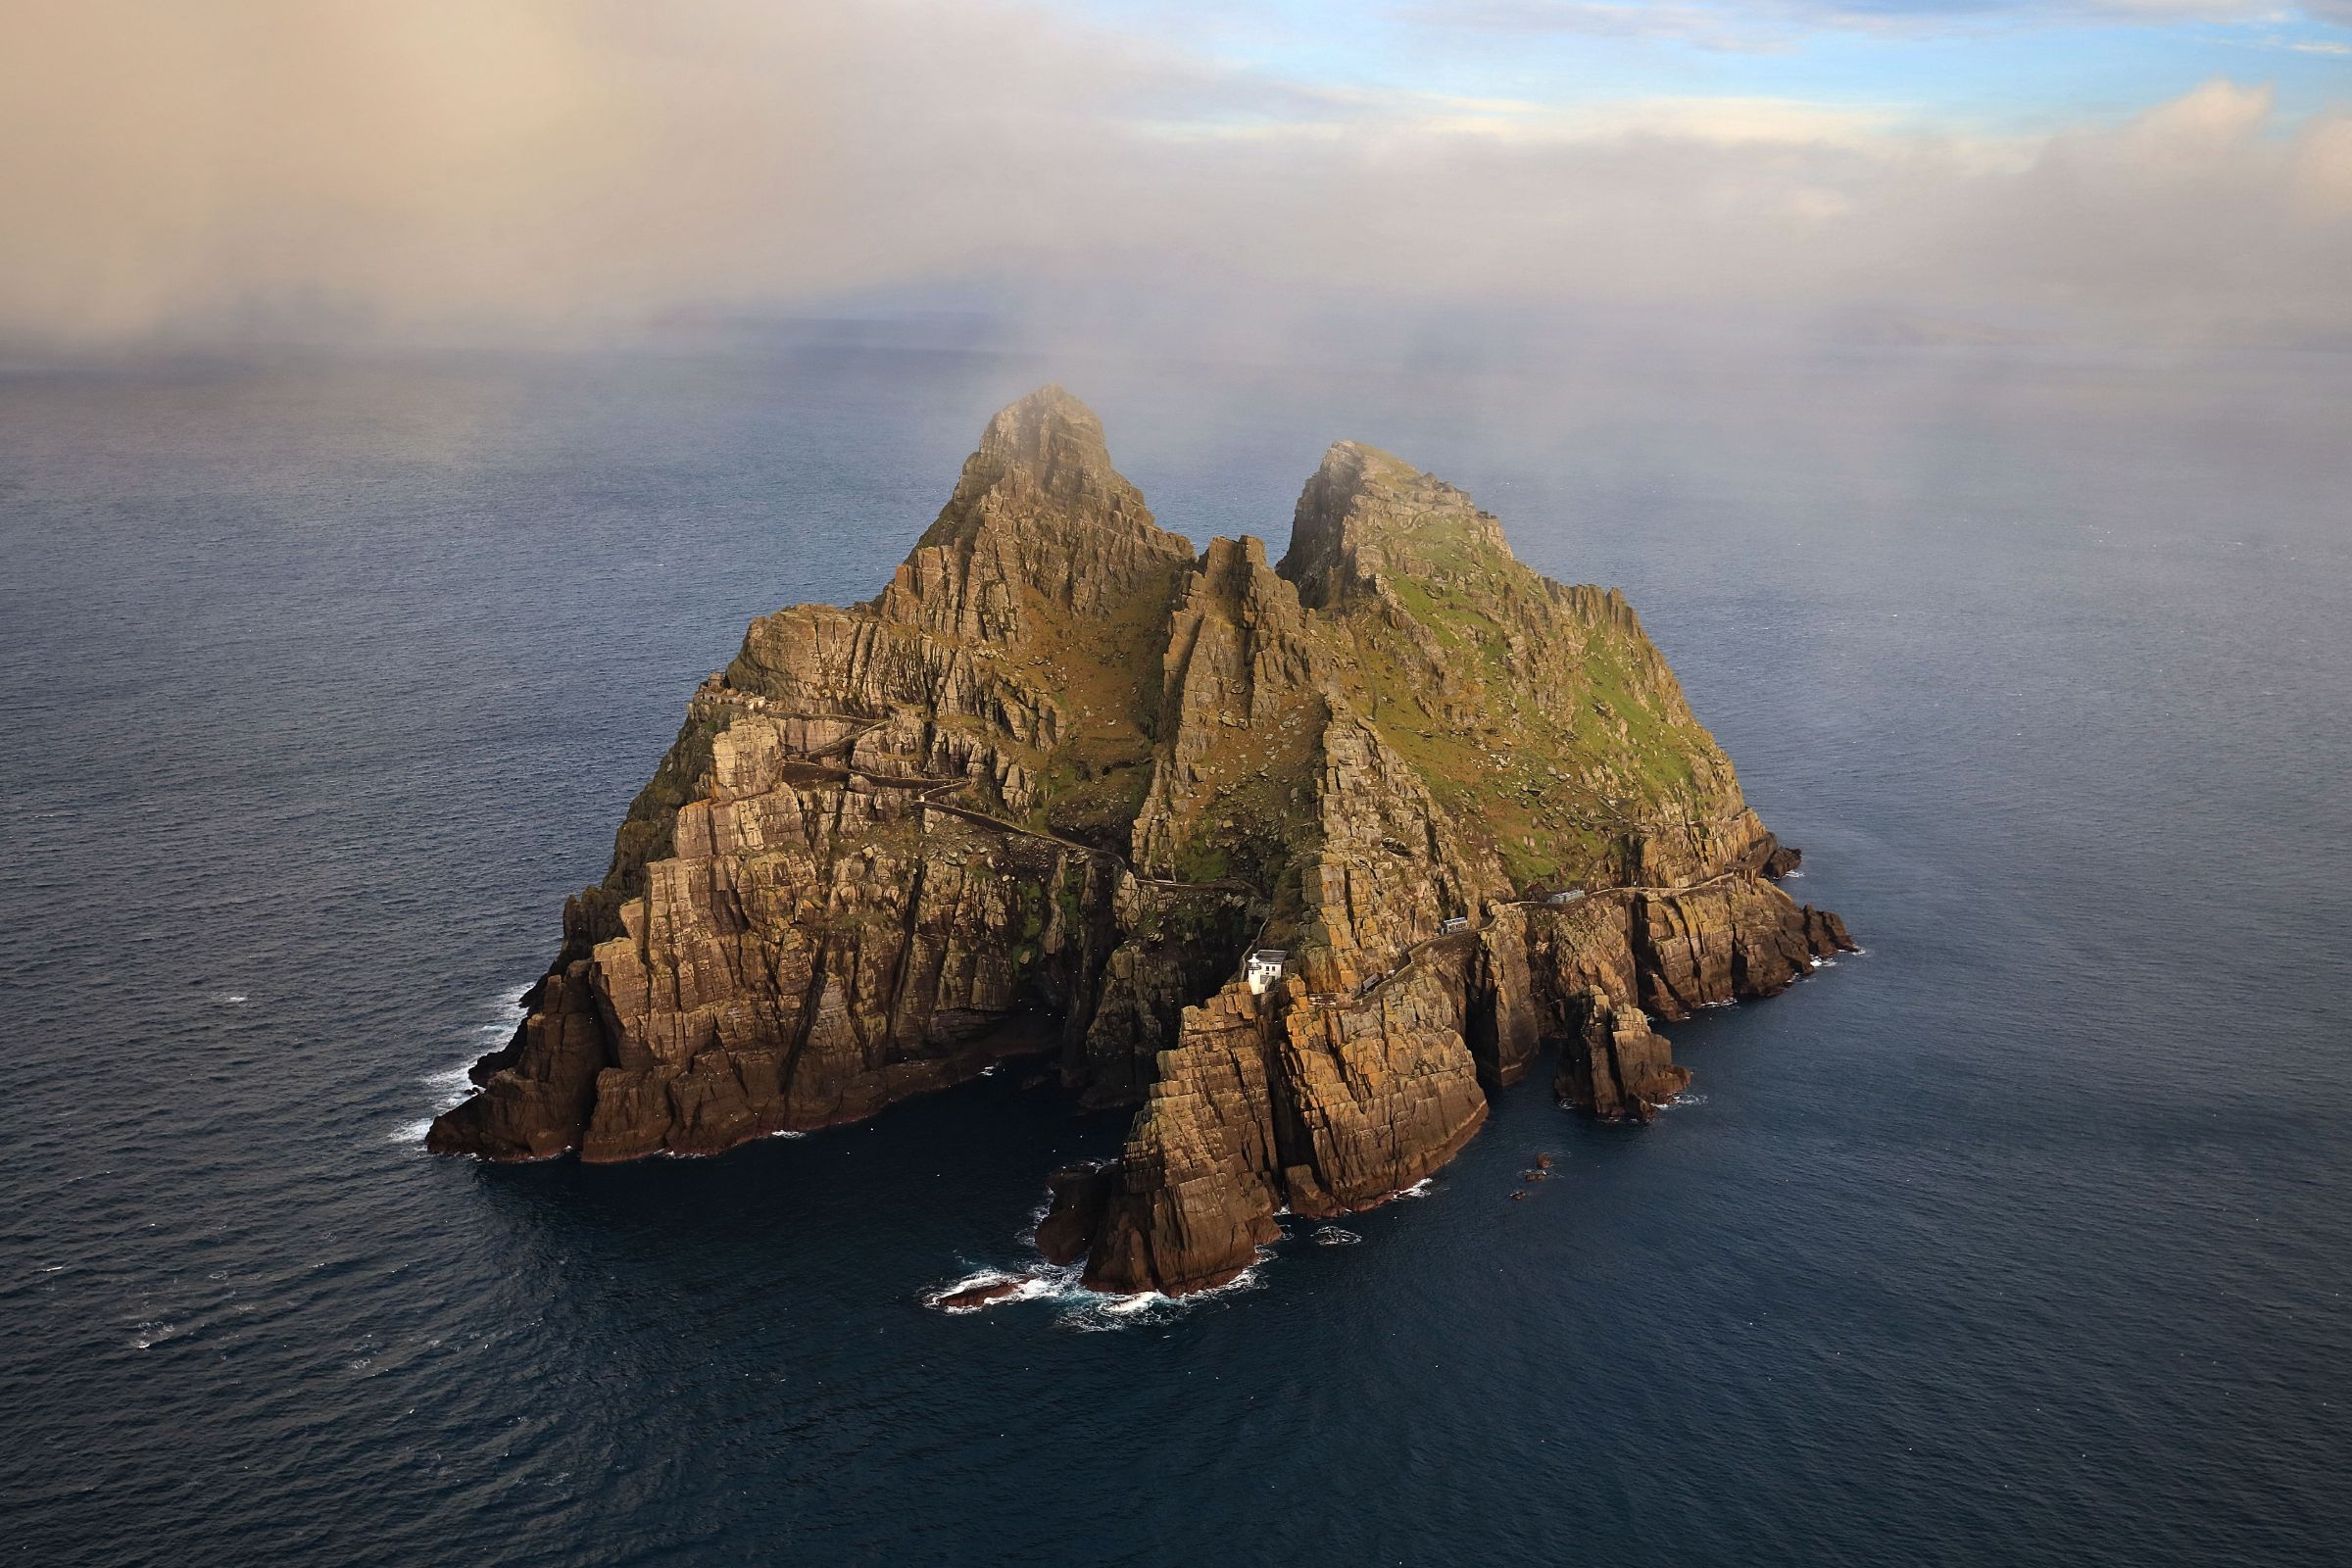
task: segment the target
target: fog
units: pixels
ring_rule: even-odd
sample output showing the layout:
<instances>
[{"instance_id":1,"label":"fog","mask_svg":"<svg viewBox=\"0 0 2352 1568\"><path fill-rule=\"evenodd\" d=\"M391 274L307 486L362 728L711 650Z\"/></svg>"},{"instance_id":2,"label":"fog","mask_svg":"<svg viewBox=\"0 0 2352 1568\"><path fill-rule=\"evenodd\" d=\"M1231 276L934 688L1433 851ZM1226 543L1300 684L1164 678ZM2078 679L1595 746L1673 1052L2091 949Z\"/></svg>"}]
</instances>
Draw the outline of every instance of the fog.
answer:
<instances>
[{"instance_id":1,"label":"fog","mask_svg":"<svg viewBox=\"0 0 2352 1568\"><path fill-rule=\"evenodd\" d=\"M0 98L0 341L66 348L265 337L365 342L601 339L692 319L948 304L1078 334L1159 328L1243 345L1310 321L1519 318L1832 325L1873 331L2299 343L2352 334L2352 110L2287 117L2265 85L2219 74L2182 96L2029 136L1969 136L1885 113L1767 99L1645 98L1550 105L1329 89L997 0L855 6L450 0L14 0Z\"/></svg>"}]
</instances>

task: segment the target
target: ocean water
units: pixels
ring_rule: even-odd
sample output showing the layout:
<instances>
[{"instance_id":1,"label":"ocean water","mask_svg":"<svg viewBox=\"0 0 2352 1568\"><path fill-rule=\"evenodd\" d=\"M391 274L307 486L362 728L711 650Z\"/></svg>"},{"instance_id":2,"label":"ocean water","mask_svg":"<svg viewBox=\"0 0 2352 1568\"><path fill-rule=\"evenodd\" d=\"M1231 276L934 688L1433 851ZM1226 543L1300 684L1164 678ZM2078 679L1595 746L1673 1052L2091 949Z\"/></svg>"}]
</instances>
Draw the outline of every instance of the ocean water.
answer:
<instances>
[{"instance_id":1,"label":"ocean water","mask_svg":"<svg viewBox=\"0 0 2352 1568\"><path fill-rule=\"evenodd\" d=\"M6 1123L0 1149L0 1540L16 1560L46 1563L1374 1562L2290 1564L2342 1561L2352 1518L2352 368L2340 357L2114 358L2060 350L1961 349L1572 361L1538 372L1104 363L885 343L767 341L597 357L217 361L0 371L0 854ZM921 1304L948 1281L1015 1265L1052 1166L1115 1149L1124 1117L1080 1118L1004 1074L848 1128L694 1161L492 1168L423 1155L416 1138L553 950L562 897L601 873L619 812L754 612L870 594L939 505L989 412L1049 377L1097 405L1119 462L1174 528L1284 537L1297 489L1332 438L1369 438L1471 489L1542 570L1625 587L1771 824L1808 853L1798 896L1844 912L1866 949L1773 1001L1671 1029L1693 1094L1650 1128L1598 1128L1551 1104L1547 1065L1416 1200L1291 1236L1240 1288L1123 1311L1061 1289L959 1317ZM1547 1151L1555 1177L1516 1203L1517 1171Z\"/></svg>"}]
</instances>

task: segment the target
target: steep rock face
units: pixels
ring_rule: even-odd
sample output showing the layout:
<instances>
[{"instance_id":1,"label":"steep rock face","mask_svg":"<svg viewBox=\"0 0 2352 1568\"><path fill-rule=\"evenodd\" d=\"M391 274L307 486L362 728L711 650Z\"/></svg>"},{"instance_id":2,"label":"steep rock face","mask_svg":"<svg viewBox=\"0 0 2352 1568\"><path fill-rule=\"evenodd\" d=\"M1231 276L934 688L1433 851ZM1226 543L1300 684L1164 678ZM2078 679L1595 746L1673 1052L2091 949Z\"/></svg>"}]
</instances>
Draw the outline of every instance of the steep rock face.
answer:
<instances>
[{"instance_id":1,"label":"steep rock face","mask_svg":"<svg viewBox=\"0 0 2352 1568\"><path fill-rule=\"evenodd\" d=\"M1160 527L1109 461L1094 415L1050 387L992 419L948 504L877 598L847 610L804 605L754 621L735 660L693 697L680 737L627 815L607 877L566 906L564 943L513 1043L476 1065L481 1092L434 1124L431 1147L503 1158L714 1152L753 1137L862 1117L904 1097L957 1082L1010 1052L1050 1052L1084 1103L1139 1105L1117 1162L1056 1174L1038 1246L1104 1289L1186 1292L1233 1278L1278 1234L1277 1213L1334 1214L1379 1202L1442 1166L1484 1122L1487 1091L1522 1080L1544 1039L1561 1040L1560 1098L1605 1116L1644 1116L1688 1081L1646 1020L1777 992L1850 940L1835 916L1793 904L1770 881L1796 863L1745 807L1734 773L1618 593L1554 584L1513 560L1498 523L1458 491L1372 448L1341 442L1306 485L1279 566L1255 538L1214 541L1203 556ZM1253 941L1287 949L1286 977L1261 995L1236 977Z\"/></svg>"},{"instance_id":2,"label":"steep rock face","mask_svg":"<svg viewBox=\"0 0 2352 1568\"><path fill-rule=\"evenodd\" d=\"M1450 1158L1486 1119L1487 1103L1463 1031L1470 943L1454 940L1425 951L1408 969L1360 1004L1288 1007L1280 1020L1277 1133L1283 1190L1298 1212L1320 1216L1368 1206L1418 1181Z\"/></svg>"},{"instance_id":3,"label":"steep rock face","mask_svg":"<svg viewBox=\"0 0 2352 1568\"><path fill-rule=\"evenodd\" d=\"M1562 1043L1554 1092L1563 1102L1588 1109L1604 1120L1647 1119L1690 1083L1690 1071L1672 1062L1667 1042L1650 1029L1647 1018L1639 1008L1615 1002L1595 987L1575 999L1584 1019L1576 1034Z\"/></svg>"},{"instance_id":4,"label":"steep rock face","mask_svg":"<svg viewBox=\"0 0 2352 1568\"><path fill-rule=\"evenodd\" d=\"M1507 905L1495 910L1488 927L1479 934L1474 970L1469 978L1470 1016L1466 1034L1482 1082L1494 1088L1508 1087L1522 1081L1545 1033L1544 1012L1530 961L1529 924L1533 916L1526 906Z\"/></svg>"},{"instance_id":5,"label":"steep rock face","mask_svg":"<svg viewBox=\"0 0 2352 1568\"><path fill-rule=\"evenodd\" d=\"M1199 1288L1247 1268L1280 1209L1328 1214L1380 1201L1444 1164L1484 1119L1481 1086L1516 1082L1547 1035L1587 1060L1583 1090L1562 1096L1600 1114L1644 1116L1689 1081L1640 1008L1676 1018L1704 1004L1776 994L1838 940L1762 876L1794 864L1740 799L1736 777L1619 594L1554 585L1512 560L1498 524L1459 492L1371 448L1339 443L1300 496L1290 552L1272 574L1243 540L1188 598L1168 657L1218 649L1216 679L1172 681L1163 708L1175 727L1176 785L1238 810L1284 851L1265 878L1294 979L1260 999L1237 987L1183 1016L1182 1036L1129 1139L1088 1267L1091 1283L1115 1290ZM1181 843L1182 795L1163 772L1150 799L1167 808L1138 846ZM1228 833L1213 805L1190 812Z\"/></svg>"},{"instance_id":6,"label":"steep rock face","mask_svg":"<svg viewBox=\"0 0 2352 1568\"><path fill-rule=\"evenodd\" d=\"M1274 1217L1281 1198L1270 1177L1276 1163L1268 1042L1271 1015L1245 987L1236 985L1186 1013L1179 1045L1159 1058L1160 1075L1139 1112L1109 1180L1098 1225L1085 1238L1088 1283L1123 1291L1158 1290L1173 1295L1225 1283L1254 1259L1256 1249L1280 1235Z\"/></svg>"},{"instance_id":7,"label":"steep rock face","mask_svg":"<svg viewBox=\"0 0 2352 1568\"><path fill-rule=\"evenodd\" d=\"M1135 1053L1172 1036L1180 1007L1215 987L1263 909L1248 889L1139 885L1119 852L1149 769L1152 692L1139 673L1161 659L1169 600L1194 560L1191 545L1153 523L1139 495L1110 466L1094 415L1051 387L992 419L953 497L878 600L850 610L804 606L756 620L734 662L694 696L681 736L621 826L608 877L574 902L562 954L514 1044L476 1067L483 1092L438 1119L433 1149L525 1158L575 1148L589 1160L716 1151L751 1138L862 1117L895 1101L969 1077L1008 1052L1056 1050L1070 1084L1110 1102L1140 1099L1150 1068Z\"/></svg>"}]
</instances>

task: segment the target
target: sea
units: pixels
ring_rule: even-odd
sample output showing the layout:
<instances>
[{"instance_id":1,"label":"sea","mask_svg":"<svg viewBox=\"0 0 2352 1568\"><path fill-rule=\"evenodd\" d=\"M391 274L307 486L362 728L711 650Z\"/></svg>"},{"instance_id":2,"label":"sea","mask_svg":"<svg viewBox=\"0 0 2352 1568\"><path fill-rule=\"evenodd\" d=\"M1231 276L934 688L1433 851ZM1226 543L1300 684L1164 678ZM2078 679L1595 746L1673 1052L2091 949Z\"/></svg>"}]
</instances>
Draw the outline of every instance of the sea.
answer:
<instances>
[{"instance_id":1,"label":"sea","mask_svg":"<svg viewBox=\"0 0 2352 1568\"><path fill-rule=\"evenodd\" d=\"M1043 350L852 327L704 334L588 350L248 351L0 366L0 1552L35 1564L2310 1564L2352 1559L2352 357L2281 350L1828 342L1350 363L1343 347L1225 358ZM944 1286L1024 1270L1051 1169L1116 1151L1125 1115L1085 1115L1008 1071L844 1128L696 1159L497 1167L424 1153L419 1138L555 951L563 897L601 876L623 808L756 613L873 594L941 504L990 413L1048 379L1089 400L1164 525L1284 543L1297 491L1335 438L1370 440L1470 490L1543 572L1625 589L1770 826L1806 853L1796 896L1843 913L1862 946L1772 1002L1712 1010L1668 1032L1694 1084L1653 1126L1599 1126L1554 1104L1548 1056L1453 1164L1405 1198L1336 1227L1299 1220L1235 1287L1189 1300L1089 1297L1065 1273L965 1315L927 1304Z\"/></svg>"}]
</instances>

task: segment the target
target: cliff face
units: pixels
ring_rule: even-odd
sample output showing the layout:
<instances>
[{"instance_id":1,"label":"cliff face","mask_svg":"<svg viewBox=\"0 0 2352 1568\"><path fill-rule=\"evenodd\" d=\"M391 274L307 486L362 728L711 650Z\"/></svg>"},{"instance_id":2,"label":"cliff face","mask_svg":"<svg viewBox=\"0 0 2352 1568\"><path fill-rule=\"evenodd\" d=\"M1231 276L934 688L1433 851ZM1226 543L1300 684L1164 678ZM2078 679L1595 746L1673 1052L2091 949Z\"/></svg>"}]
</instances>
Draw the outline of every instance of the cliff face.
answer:
<instances>
[{"instance_id":1,"label":"cliff face","mask_svg":"<svg viewBox=\"0 0 2352 1568\"><path fill-rule=\"evenodd\" d=\"M1334 1213L1378 1202L1444 1164L1484 1121L1486 1089L1521 1079L1543 1039L1562 1040L1559 1094L1605 1116L1645 1116L1688 1080L1646 1019L1780 990L1848 939L1835 916L1798 906L1768 880L1795 863L1742 803L1735 775L1619 594L1554 584L1512 560L1498 525L1459 492L1373 449L1341 442L1306 486L1279 566L1255 539L1217 540L1199 558L1111 467L1094 415L1049 387L995 417L946 507L877 599L847 609L802 606L756 620L735 660L693 697L680 737L629 812L605 880L566 905L563 945L513 1043L475 1066L480 1092L435 1122L430 1147L499 1158L713 1152L757 1136L858 1118L1020 1052L1052 1053L1064 1085L1092 1104L1141 1103L1117 1164L1059 1176L1040 1243L1104 1289L1188 1291L1232 1278L1274 1234L1276 1212ZM1246 947L1287 948L1286 976L1260 996L1237 977Z\"/></svg>"}]
</instances>

